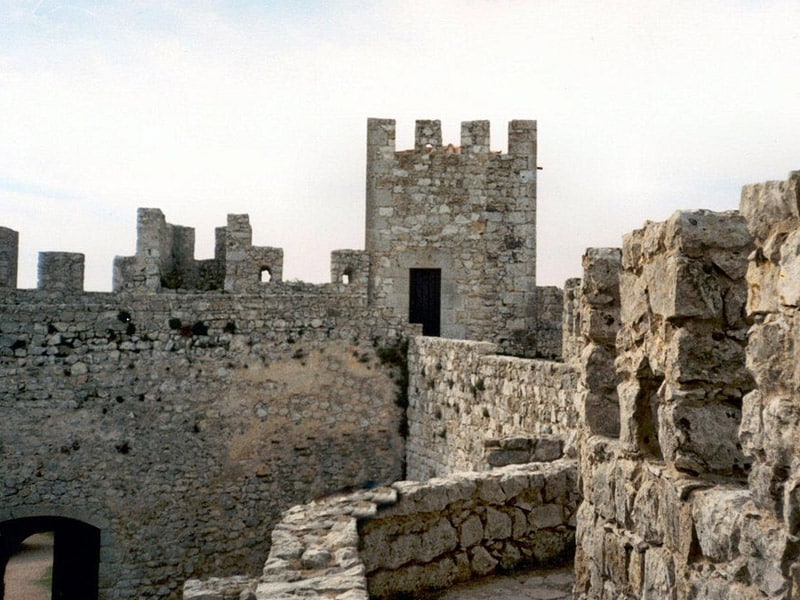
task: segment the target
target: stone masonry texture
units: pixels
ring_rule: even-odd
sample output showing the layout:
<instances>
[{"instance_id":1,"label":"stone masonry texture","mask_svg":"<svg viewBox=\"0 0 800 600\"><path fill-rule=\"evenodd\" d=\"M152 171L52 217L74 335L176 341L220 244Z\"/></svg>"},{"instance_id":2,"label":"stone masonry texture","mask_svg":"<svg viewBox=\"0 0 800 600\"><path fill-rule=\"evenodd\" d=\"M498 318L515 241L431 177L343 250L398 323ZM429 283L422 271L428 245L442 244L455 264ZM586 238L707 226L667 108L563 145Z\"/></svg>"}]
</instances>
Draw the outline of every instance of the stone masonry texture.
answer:
<instances>
[{"instance_id":1,"label":"stone masonry texture","mask_svg":"<svg viewBox=\"0 0 800 600\"><path fill-rule=\"evenodd\" d=\"M0 293L0 499L0 521L43 514L71 517L99 526L103 532L100 566L100 598L175 598L186 576L257 572L269 548L269 532L284 508L339 489L389 482L402 477L403 445L393 366L382 363L372 338L388 325L365 308L363 296L344 296L306 285L258 297L194 294L136 296L15 291Z\"/></svg>"}]
</instances>

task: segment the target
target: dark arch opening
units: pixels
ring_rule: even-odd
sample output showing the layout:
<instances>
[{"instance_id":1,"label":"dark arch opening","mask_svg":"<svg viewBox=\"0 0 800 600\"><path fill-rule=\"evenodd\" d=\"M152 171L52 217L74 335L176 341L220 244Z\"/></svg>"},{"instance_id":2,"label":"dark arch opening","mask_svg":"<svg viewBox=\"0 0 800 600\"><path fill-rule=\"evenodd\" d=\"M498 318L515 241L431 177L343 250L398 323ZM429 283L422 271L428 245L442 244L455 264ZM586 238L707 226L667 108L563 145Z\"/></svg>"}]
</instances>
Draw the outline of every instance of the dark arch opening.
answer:
<instances>
[{"instance_id":1,"label":"dark arch opening","mask_svg":"<svg viewBox=\"0 0 800 600\"><path fill-rule=\"evenodd\" d=\"M43 532L54 532L53 548L52 591L50 596L55 600L98 600L98 579L100 548L100 530L94 526L72 519L61 517L41 516L15 519L0 523L0 598L5 599L5 571L9 560L16 552L23 541L33 534Z\"/></svg>"}]
</instances>

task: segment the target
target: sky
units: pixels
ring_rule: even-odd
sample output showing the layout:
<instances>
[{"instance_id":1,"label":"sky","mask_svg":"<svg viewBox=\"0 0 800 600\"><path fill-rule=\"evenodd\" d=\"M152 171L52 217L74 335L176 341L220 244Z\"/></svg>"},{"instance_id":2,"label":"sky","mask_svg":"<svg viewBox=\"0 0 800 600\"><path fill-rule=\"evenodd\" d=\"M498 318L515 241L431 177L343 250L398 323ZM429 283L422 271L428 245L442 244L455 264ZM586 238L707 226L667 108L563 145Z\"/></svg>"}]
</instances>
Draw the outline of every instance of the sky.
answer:
<instances>
[{"instance_id":1,"label":"sky","mask_svg":"<svg viewBox=\"0 0 800 600\"><path fill-rule=\"evenodd\" d=\"M461 120L490 119L493 150L506 150L507 123L513 119L537 119L539 136L537 277L539 285L559 285L581 273L581 256L587 247L620 246L624 233L683 209L734 210L743 184L784 178L800 166L800 1L613 1L393 0L389 1L149 0L0 0L0 225L20 231L19 288L35 288L38 251L83 252L86 256L86 290L110 290L113 257L134 254L137 206L162 208L168 222L196 228L196 258L212 257L214 228L225 224L227 213L249 213L255 245L284 247L284 279L327 282L331 249L364 247L366 122L369 117L397 119L397 150L412 147L415 119L441 119L445 143L458 144Z\"/></svg>"}]
</instances>

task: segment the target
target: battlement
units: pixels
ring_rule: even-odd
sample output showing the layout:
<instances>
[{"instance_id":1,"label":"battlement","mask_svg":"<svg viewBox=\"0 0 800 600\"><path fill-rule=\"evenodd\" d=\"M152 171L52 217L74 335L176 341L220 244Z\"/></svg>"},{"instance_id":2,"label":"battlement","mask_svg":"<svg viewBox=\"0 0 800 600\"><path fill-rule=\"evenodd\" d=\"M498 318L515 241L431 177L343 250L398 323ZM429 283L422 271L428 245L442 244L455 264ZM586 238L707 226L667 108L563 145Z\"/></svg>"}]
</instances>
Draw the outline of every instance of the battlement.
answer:
<instances>
[{"instance_id":1,"label":"battlement","mask_svg":"<svg viewBox=\"0 0 800 600\"><path fill-rule=\"evenodd\" d=\"M422 324L427 335L498 342L505 353L551 356L550 345L536 348L534 331L544 332L537 314L539 307L535 277L536 177L537 126L534 120L513 120L508 125L508 153L494 152L490 149L490 124L486 119L462 122L460 146L443 146L441 120L417 120L414 149L396 151L396 121L389 119L369 119L367 129L366 230L364 250L335 250L331 257L331 281L323 291L358 296L389 319ZM283 249L270 246L253 246L253 230L247 214L228 214L226 225L216 228L214 258L195 259L195 229L169 222L159 208L140 208L137 212L137 242L134 256L116 256L113 262L113 292L141 294L202 292L271 295L291 292L283 289ZM83 256L46 252L40 259L39 290L81 292L83 288ZM17 288L18 233L0 228L0 290ZM434 286L429 290L417 289L417 284Z\"/></svg>"},{"instance_id":2,"label":"battlement","mask_svg":"<svg viewBox=\"0 0 800 600\"><path fill-rule=\"evenodd\" d=\"M441 317L424 328L428 334L454 338L497 340L506 352L536 354L528 334L536 328L536 173L537 127L535 120L514 120L508 124L508 154L490 151L490 123L484 120L466 121L461 124L461 146L443 145L441 123L437 120L416 120L414 149L396 151L396 121L389 119L369 119L367 130L367 192L365 248L370 258L368 301L422 319L429 312L439 312ZM419 294L432 299L441 306L414 308L416 277L427 278L437 289Z\"/></svg>"},{"instance_id":3,"label":"battlement","mask_svg":"<svg viewBox=\"0 0 800 600\"><path fill-rule=\"evenodd\" d=\"M399 152L406 153L413 152L426 154L442 152L448 155L461 155L465 156L490 154L490 122L486 120L461 121L461 133L460 146L443 145L441 120L415 120L414 149ZM392 160L398 152L396 148L396 122L392 119L370 118L368 122L368 162L386 160ZM537 124L535 120L511 120L508 125L508 156L534 159L532 165L535 169L537 131ZM492 153L501 157L501 153Z\"/></svg>"}]
</instances>

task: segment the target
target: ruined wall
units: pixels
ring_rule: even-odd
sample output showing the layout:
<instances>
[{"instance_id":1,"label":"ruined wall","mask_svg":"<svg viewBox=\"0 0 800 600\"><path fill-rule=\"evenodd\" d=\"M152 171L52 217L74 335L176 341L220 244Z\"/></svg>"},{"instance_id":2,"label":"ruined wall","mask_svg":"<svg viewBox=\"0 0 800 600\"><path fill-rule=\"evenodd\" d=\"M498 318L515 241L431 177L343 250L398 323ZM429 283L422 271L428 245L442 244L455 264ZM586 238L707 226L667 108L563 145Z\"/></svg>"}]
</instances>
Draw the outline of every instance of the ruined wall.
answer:
<instances>
[{"instance_id":1,"label":"ruined wall","mask_svg":"<svg viewBox=\"0 0 800 600\"><path fill-rule=\"evenodd\" d=\"M578 374L574 369L562 363L495 355L498 346L490 343L414 337L409 348L409 404L408 408L409 436L407 447L407 472L410 479L425 479L459 470L482 470L491 467L491 456L504 438L517 438L518 446L512 449L526 455L525 462L535 456L536 439L554 434L566 439L577 425L576 397Z\"/></svg>"},{"instance_id":2,"label":"ruined wall","mask_svg":"<svg viewBox=\"0 0 800 600\"><path fill-rule=\"evenodd\" d=\"M410 595L518 566L562 564L570 555L574 539L574 518L577 505L575 461L559 461L555 463L519 465L485 473L461 473L423 483L406 481L396 482L390 487L356 492L346 496L336 496L290 508L272 532L273 544L261 578L238 577L186 582L184 600L224 600L248 597L260 600L275 598L344 598L355 600Z\"/></svg>"},{"instance_id":3,"label":"ruined wall","mask_svg":"<svg viewBox=\"0 0 800 600\"><path fill-rule=\"evenodd\" d=\"M578 514L576 565L576 594L581 598L671 598L675 599L792 598L798 594L796 539L790 529L760 503L753 487L755 467L750 475L750 488L745 477L759 448L747 444L752 400L761 397L744 363L748 326L744 309L748 286L744 276L754 244L739 213L679 212L663 223L651 223L625 237L620 274L621 326L616 338L616 373L607 359L597 364L596 376L582 379L588 391L602 397L609 391L603 381L618 378L620 430L618 439L587 419L583 423L580 455L583 501ZM584 279L603 279L606 290L612 288L614 276L589 253ZM606 312L584 298L583 321ZM752 340L746 351L752 355ZM602 403L604 413L611 404Z\"/></svg>"},{"instance_id":4,"label":"ruined wall","mask_svg":"<svg viewBox=\"0 0 800 600\"><path fill-rule=\"evenodd\" d=\"M494 341L506 352L533 355L536 347L527 338L536 328L535 238L536 192L536 121L512 121L509 125L509 154L490 152L488 121L462 122L461 147L443 146L440 121L417 121L414 150L395 151L395 120L370 119L368 125L366 237L365 248L370 257L370 302L404 319L409 315L409 271L416 268L441 269L441 335L450 338Z\"/></svg>"},{"instance_id":5,"label":"ruined wall","mask_svg":"<svg viewBox=\"0 0 800 600\"><path fill-rule=\"evenodd\" d=\"M800 331L800 261L800 172L792 172L788 180L747 186L742 191L741 210L757 246L750 260L747 275L749 290L747 309L753 321L749 336L747 359L749 368L755 377L757 388L745 397L741 433L741 439L745 452L753 461L749 479L749 487L756 502L770 513L781 525L781 533L796 536L800 533L800 419L798 354L800 346L796 340ZM800 563L793 566L794 585L800 586Z\"/></svg>"},{"instance_id":6,"label":"ruined wall","mask_svg":"<svg viewBox=\"0 0 800 600\"><path fill-rule=\"evenodd\" d=\"M285 507L340 489L402 478L403 444L394 368L383 364L377 354L403 326L389 323L366 308L364 295L343 293L331 286L271 285L271 294L247 296L214 293L138 295L34 291L0 291L0 522L25 516L64 515L99 525L103 529L100 565L101 599L176 598L186 577L258 572L270 546L268 533Z\"/></svg>"}]
</instances>

